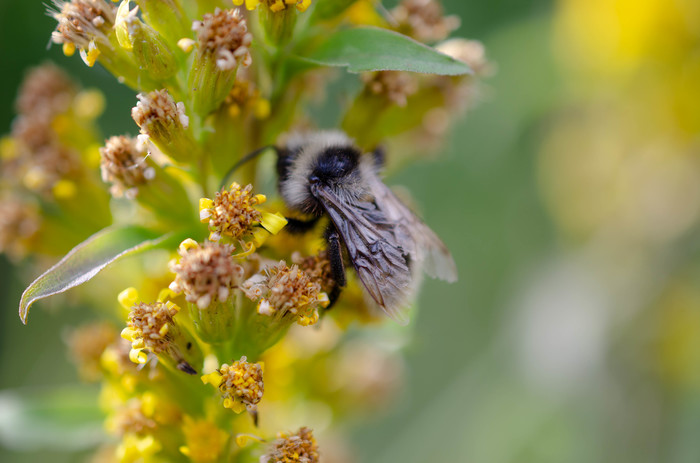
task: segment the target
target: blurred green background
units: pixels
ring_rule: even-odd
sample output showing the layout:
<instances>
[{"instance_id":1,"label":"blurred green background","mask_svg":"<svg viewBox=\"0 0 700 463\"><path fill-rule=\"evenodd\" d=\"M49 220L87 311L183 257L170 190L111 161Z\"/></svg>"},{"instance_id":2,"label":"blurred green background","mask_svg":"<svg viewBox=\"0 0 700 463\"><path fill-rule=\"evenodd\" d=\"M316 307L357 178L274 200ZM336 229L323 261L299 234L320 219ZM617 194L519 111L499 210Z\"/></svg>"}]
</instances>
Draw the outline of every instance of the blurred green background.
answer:
<instances>
[{"instance_id":1,"label":"blurred green background","mask_svg":"<svg viewBox=\"0 0 700 463\"><path fill-rule=\"evenodd\" d=\"M700 460L700 271L698 229L700 218L700 84L700 1L680 0L634 2L626 0L495 1L443 0L447 11L463 18L458 35L483 41L498 72L484 83L480 104L453 129L442 159L417 162L393 175L387 183L406 185L421 206L427 223L446 241L458 264L461 279L454 286L427 280L421 295L421 311L414 320L415 338L406 351L407 373L405 389L392 410L356 424L353 441L360 461L370 463L449 461L482 463L628 461L696 462ZM46 48L54 23L40 1L0 1L0 127L10 130L15 92L26 68L50 59L66 69L86 87L100 87L108 97L107 111L100 121L105 135L136 131L128 115L135 96L101 68L87 69L79 59L62 57L59 47ZM23 283L30 279L2 260L2 323L0 327L0 389L76 383L76 374L66 359L61 340L66 329L88 313L76 307L59 313L48 304L37 307L29 325L22 326L15 311ZM23 453L21 436L1 436L0 461L83 461L85 454L49 449Z\"/></svg>"}]
</instances>

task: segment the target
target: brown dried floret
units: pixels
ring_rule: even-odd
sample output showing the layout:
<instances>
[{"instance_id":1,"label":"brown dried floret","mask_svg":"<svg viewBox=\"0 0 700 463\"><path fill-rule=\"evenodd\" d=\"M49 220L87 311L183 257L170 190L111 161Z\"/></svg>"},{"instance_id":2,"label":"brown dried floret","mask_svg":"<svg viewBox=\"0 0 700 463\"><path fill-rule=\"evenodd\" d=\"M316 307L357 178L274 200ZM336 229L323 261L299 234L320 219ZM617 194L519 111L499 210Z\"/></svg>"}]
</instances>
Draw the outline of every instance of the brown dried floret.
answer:
<instances>
[{"instance_id":1,"label":"brown dried floret","mask_svg":"<svg viewBox=\"0 0 700 463\"><path fill-rule=\"evenodd\" d=\"M200 53L210 53L214 55L217 67L222 70L231 70L240 64L245 67L249 66L252 61L249 49L252 42L252 34L248 33L245 20L238 9L222 10L217 8L213 14L205 14L202 21L195 21L192 28L197 34L200 49Z\"/></svg>"},{"instance_id":2,"label":"brown dried floret","mask_svg":"<svg viewBox=\"0 0 700 463\"><path fill-rule=\"evenodd\" d=\"M142 133L153 136L162 133L167 133L177 129L187 128L189 124L189 118L186 116L183 102L176 103L171 95L164 89L153 91L149 93L141 93L137 95L139 101L133 109L131 113L133 119L140 128Z\"/></svg>"},{"instance_id":3,"label":"brown dried floret","mask_svg":"<svg viewBox=\"0 0 700 463\"><path fill-rule=\"evenodd\" d=\"M110 191L114 197L126 196L131 199L135 198L138 193L138 187L155 178L155 169L146 162L147 151L137 139L125 136L114 136L106 140L105 146L99 149L101 157L100 162L102 180L112 184Z\"/></svg>"},{"instance_id":4,"label":"brown dried floret","mask_svg":"<svg viewBox=\"0 0 700 463\"><path fill-rule=\"evenodd\" d=\"M445 17L443 8L439 0L403 0L400 4L391 11L393 19L399 24L399 30L420 41L429 42L436 42L444 39L453 31L459 27L460 21L458 17L453 15Z\"/></svg>"},{"instance_id":5,"label":"brown dried floret","mask_svg":"<svg viewBox=\"0 0 700 463\"><path fill-rule=\"evenodd\" d=\"M312 256L304 257L298 252L292 253L292 262L298 266L312 281L320 284L323 291L329 293L336 286L336 282L332 274L331 264L329 259L327 250L323 249L317 254Z\"/></svg>"},{"instance_id":6,"label":"brown dried floret","mask_svg":"<svg viewBox=\"0 0 700 463\"><path fill-rule=\"evenodd\" d=\"M170 302L156 302L151 304L139 303L133 306L130 311L128 318L127 326L133 334L132 337L140 340L142 345L139 347L145 348L156 354L166 351L169 347L172 340L172 336L170 332L175 323L173 317L178 313L178 309L176 305Z\"/></svg>"},{"instance_id":7,"label":"brown dried floret","mask_svg":"<svg viewBox=\"0 0 700 463\"><path fill-rule=\"evenodd\" d=\"M16 198L5 198L0 201L0 252L8 253L11 257L16 258L24 256L27 251L27 243L35 236L39 229L40 225L40 218L36 207Z\"/></svg>"},{"instance_id":8,"label":"brown dried floret","mask_svg":"<svg viewBox=\"0 0 700 463\"><path fill-rule=\"evenodd\" d=\"M131 399L122 407L116 410L115 414L109 421L109 426L114 433L120 436L127 434L131 434L144 435L154 430L157 426L155 420L145 414L143 410L143 403L138 399Z\"/></svg>"},{"instance_id":9,"label":"brown dried floret","mask_svg":"<svg viewBox=\"0 0 700 463\"><path fill-rule=\"evenodd\" d=\"M272 445L272 449L260 459L260 463L319 463L319 457L318 446L311 430L306 427L301 427L298 432L294 434L284 433L279 433L278 438Z\"/></svg>"},{"instance_id":10,"label":"brown dried floret","mask_svg":"<svg viewBox=\"0 0 700 463\"><path fill-rule=\"evenodd\" d=\"M229 298L232 289L237 287L242 281L244 274L244 268L235 262L232 254L234 249L232 245L210 242L206 242L201 246L192 240L187 240L181 244L178 252L181 257L179 262L171 262L170 269L177 275L169 288L178 294L184 292L187 301L194 303L201 309L205 309L214 301L224 302Z\"/></svg>"},{"instance_id":11,"label":"brown dried floret","mask_svg":"<svg viewBox=\"0 0 700 463\"><path fill-rule=\"evenodd\" d=\"M76 87L64 71L49 62L40 66L31 69L22 82L16 102L17 113L27 115L41 113L49 115L60 113L65 111L69 108L76 93Z\"/></svg>"},{"instance_id":12,"label":"brown dried floret","mask_svg":"<svg viewBox=\"0 0 700 463\"><path fill-rule=\"evenodd\" d=\"M82 378L88 381L93 381L99 379L101 375L101 357L106 348L118 338L118 334L114 326L109 323L103 322L84 325L78 328L71 333L68 337L67 342L71 358L78 368Z\"/></svg>"},{"instance_id":13,"label":"brown dried floret","mask_svg":"<svg viewBox=\"0 0 700 463\"><path fill-rule=\"evenodd\" d=\"M414 77L405 72L395 71L380 71L363 75L362 78L367 89L375 95L381 95L401 107L405 107L407 103L407 98L413 94L418 90L418 84Z\"/></svg>"},{"instance_id":14,"label":"brown dried floret","mask_svg":"<svg viewBox=\"0 0 700 463\"><path fill-rule=\"evenodd\" d=\"M56 30L52 34L52 42L60 44L66 44L85 49L89 47L90 41L95 40L105 43L109 43L108 35L113 28L116 17L116 7L105 0L72 0L68 2L54 0L55 11L51 14L58 23Z\"/></svg>"}]
</instances>

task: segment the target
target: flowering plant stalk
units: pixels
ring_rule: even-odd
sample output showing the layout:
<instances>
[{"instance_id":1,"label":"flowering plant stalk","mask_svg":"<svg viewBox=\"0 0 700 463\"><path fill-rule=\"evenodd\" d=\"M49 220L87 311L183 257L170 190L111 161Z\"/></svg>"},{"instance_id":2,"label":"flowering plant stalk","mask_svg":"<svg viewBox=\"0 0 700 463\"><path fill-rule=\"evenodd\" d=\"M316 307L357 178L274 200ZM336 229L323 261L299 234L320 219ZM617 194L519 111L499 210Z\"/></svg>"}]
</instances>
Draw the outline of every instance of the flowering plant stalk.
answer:
<instances>
[{"instance_id":1,"label":"flowering plant stalk","mask_svg":"<svg viewBox=\"0 0 700 463\"><path fill-rule=\"evenodd\" d=\"M58 23L51 39L69 56L78 53L87 66L101 65L121 82L138 92L131 115L139 135L114 135L103 141L95 124L105 102L98 90L82 90L57 67L45 64L28 74L17 101L18 119L0 145L2 168L0 248L18 260L27 255L65 256L27 288L20 303L20 317L25 323L32 303L80 285L127 255L142 255L142 265L156 248L173 254L170 263L148 271L136 264L130 288L104 287L101 291L114 294L110 320L78 327L69 338L70 352L84 380L101 382L100 402L109 435L99 453L108 461L293 462L341 461L341 425L360 410L374 410L391 396L400 383L401 365L397 350L382 348L377 339L349 327L384 322L353 275L331 311L327 310L337 287L319 227L301 236L284 230L291 213L274 192L275 174L266 155L230 167L262 147L281 144L287 134L316 128L311 111L337 67L359 75L360 91L335 110L342 130L366 153L385 143L390 149L389 166L435 151L453 119L474 100L477 78L489 70L480 43L447 37L458 25L457 17L445 16L437 0L404 0L391 12L372 0L199 0L140 0L115 4L102 0L56 1L49 11ZM318 434L330 443L321 451L316 443Z\"/></svg>"}]
</instances>

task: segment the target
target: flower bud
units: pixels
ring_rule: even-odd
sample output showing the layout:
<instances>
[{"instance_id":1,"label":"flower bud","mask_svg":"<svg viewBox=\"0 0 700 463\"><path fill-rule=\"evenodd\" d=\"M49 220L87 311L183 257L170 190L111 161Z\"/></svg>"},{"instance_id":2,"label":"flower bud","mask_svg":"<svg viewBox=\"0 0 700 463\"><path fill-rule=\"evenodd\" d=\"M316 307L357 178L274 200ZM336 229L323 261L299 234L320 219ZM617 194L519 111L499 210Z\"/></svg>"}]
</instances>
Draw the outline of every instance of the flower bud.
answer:
<instances>
[{"instance_id":1,"label":"flower bud","mask_svg":"<svg viewBox=\"0 0 700 463\"><path fill-rule=\"evenodd\" d=\"M152 28L137 17L138 7L128 11L130 1L124 1L119 9L115 26L117 37L121 46L126 49L131 51L140 68L146 71L153 80L162 81L172 77L178 70L174 54L162 37Z\"/></svg>"},{"instance_id":2,"label":"flower bud","mask_svg":"<svg viewBox=\"0 0 700 463\"><path fill-rule=\"evenodd\" d=\"M151 352L157 356L160 361L169 367L191 374L196 374L198 368L202 363L202 354L193 338L186 329L178 324L174 318L181 308L171 302L156 302L151 304L139 303L131 307L126 328L121 333L123 338L132 342L130 357L134 363L144 363L148 360L144 350Z\"/></svg>"},{"instance_id":3,"label":"flower bud","mask_svg":"<svg viewBox=\"0 0 700 463\"><path fill-rule=\"evenodd\" d=\"M185 112L185 105L181 102L176 104L173 98L166 90L162 89L147 93L141 93L137 95L139 101L130 114L140 128L140 132L148 137L163 153L180 162L185 162L191 159L196 151L196 145L189 129L189 119Z\"/></svg>"},{"instance_id":4,"label":"flower bud","mask_svg":"<svg viewBox=\"0 0 700 463\"><path fill-rule=\"evenodd\" d=\"M225 99L234 84L237 70L239 66L248 67L252 61L249 49L252 41L252 36L247 29L246 22L238 10L221 10L217 8L214 13L204 15L203 20L194 22L192 28L197 33L197 53L190 71L188 83L194 94L194 111L201 115L205 115L217 108Z\"/></svg>"},{"instance_id":5,"label":"flower bud","mask_svg":"<svg viewBox=\"0 0 700 463\"><path fill-rule=\"evenodd\" d=\"M233 291L243 282L244 268L236 263L232 255L234 247L230 245L206 242L201 246L192 240L185 240L180 246L178 252L180 256L179 262L171 262L170 269L177 275L169 288L176 293L184 293L197 334L204 340L211 343L221 343L231 340L234 328L234 310Z\"/></svg>"},{"instance_id":6,"label":"flower bud","mask_svg":"<svg viewBox=\"0 0 700 463\"><path fill-rule=\"evenodd\" d=\"M141 9L143 18L145 22L160 34L172 45L176 44L181 38L189 36L190 28L185 13L179 0L135 0Z\"/></svg>"}]
</instances>

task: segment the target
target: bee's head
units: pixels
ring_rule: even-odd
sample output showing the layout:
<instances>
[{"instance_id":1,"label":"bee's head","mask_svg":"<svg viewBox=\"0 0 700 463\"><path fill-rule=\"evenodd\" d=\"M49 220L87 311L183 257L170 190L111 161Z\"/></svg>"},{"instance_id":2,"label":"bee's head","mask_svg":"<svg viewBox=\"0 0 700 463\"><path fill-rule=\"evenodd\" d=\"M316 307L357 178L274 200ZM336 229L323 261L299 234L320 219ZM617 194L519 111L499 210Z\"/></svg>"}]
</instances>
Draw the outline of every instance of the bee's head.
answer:
<instances>
[{"instance_id":1,"label":"bee's head","mask_svg":"<svg viewBox=\"0 0 700 463\"><path fill-rule=\"evenodd\" d=\"M345 147L330 147L326 149L320 154L312 165L312 169L307 179L310 185L321 184L328 186L334 186L345 181L351 176L356 175L357 169L359 162L360 152L353 147Z\"/></svg>"},{"instance_id":2,"label":"bee's head","mask_svg":"<svg viewBox=\"0 0 700 463\"><path fill-rule=\"evenodd\" d=\"M337 191L350 189L360 181L361 174L358 168L361 163L361 153L345 135L339 132L319 132L311 135L298 136L284 146L277 149L278 155L277 169L279 178L279 189L288 207L308 213L319 213L320 206L313 191L318 188L331 188Z\"/></svg>"}]
</instances>

